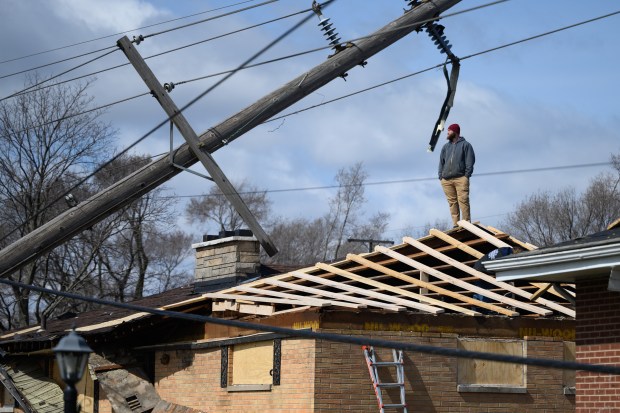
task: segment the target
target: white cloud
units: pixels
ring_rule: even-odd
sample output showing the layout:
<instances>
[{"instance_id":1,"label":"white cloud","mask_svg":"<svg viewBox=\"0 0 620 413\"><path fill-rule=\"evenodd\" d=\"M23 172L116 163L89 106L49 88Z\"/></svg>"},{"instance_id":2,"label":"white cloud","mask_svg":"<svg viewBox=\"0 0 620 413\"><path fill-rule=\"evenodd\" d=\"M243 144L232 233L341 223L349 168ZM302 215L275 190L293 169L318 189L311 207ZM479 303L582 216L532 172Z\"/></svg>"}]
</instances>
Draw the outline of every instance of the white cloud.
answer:
<instances>
[{"instance_id":1,"label":"white cloud","mask_svg":"<svg viewBox=\"0 0 620 413\"><path fill-rule=\"evenodd\" d=\"M95 0L56 0L53 10L60 18L80 23L93 32L106 31L123 31L136 28L153 18L163 18L167 13L158 9L149 2L141 0L107 0L103 1Z\"/></svg>"}]
</instances>

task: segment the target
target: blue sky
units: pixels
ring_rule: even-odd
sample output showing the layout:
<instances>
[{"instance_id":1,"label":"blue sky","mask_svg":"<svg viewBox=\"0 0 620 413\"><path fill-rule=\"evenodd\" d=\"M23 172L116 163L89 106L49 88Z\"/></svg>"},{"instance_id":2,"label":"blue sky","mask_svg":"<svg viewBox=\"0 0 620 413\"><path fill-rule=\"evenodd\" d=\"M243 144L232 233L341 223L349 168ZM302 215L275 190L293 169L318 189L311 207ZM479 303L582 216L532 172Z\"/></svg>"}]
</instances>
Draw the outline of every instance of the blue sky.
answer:
<instances>
[{"instance_id":1,"label":"blue sky","mask_svg":"<svg viewBox=\"0 0 620 413\"><path fill-rule=\"evenodd\" d=\"M472 185L472 219L495 227L530 193L572 186L581 191L594 176L610 168L596 167L525 173L489 173L606 162L612 153L620 153L620 115L617 102L620 91L617 73L620 62L617 40L620 36L620 14L608 18L503 49L463 60L455 102L447 123L460 123L463 136L475 147L477 159ZM368 182L395 182L366 186L368 214L383 210L392 216L388 236L397 241L428 223L449 220L449 211L438 181L434 179L442 137L435 153L425 151L447 89L441 71L436 69L362 94L257 127L213 155L229 178L272 190L330 186L338 169L362 161L369 174ZM0 29L2 61L218 8L223 9L127 34L148 34L260 3L256 1L214 0L210 1L84 0L4 0L5 22ZM442 20L456 56L463 57L620 10L620 4L613 0L511 0L481 9L448 17ZM325 50L239 72L188 110L187 118L199 134L324 61L330 51ZM161 82L179 82L234 68L301 18L297 16L147 61ZM413 33L369 60L367 67L351 69L346 81L338 78L295 105L290 111L314 105L440 64L445 60L425 33ZM137 50L147 56L306 9L312 1L281 0L248 11L146 39ZM403 14L405 0L337 0L323 12L332 21L343 41L370 34ZM105 117L119 130L119 147L127 146L164 119L163 111L151 97L144 97L111 107ZM334 194L333 188L272 193L273 213L285 217L317 217L328 211L327 199ZM99 73L90 91L98 106L147 91L132 67ZM0 64L0 76L115 44L120 34L73 47ZM314 18L258 60L285 56L327 45ZM189 196L206 193L213 183L184 172L168 183L169 192L180 196L180 209ZM180 107L220 79L215 77L178 86L171 95ZM169 149L167 127L153 134L135 149L138 153L161 154ZM119 51L62 78L70 78L127 62ZM0 79L0 96L6 96L23 86L23 74ZM54 75L90 57L40 69L43 75ZM484 1L462 1L446 13L453 13L490 3ZM198 236L207 229L192 225ZM174 146L183 142L178 134Z\"/></svg>"}]
</instances>

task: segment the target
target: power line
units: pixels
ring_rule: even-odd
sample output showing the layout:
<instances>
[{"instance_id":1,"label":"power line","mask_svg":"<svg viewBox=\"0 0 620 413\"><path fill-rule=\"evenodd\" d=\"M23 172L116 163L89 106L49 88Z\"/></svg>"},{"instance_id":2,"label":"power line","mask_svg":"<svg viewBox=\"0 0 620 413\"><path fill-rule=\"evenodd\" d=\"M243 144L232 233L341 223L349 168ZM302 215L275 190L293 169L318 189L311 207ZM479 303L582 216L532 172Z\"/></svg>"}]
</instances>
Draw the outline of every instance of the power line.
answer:
<instances>
[{"instance_id":1,"label":"power line","mask_svg":"<svg viewBox=\"0 0 620 413\"><path fill-rule=\"evenodd\" d=\"M208 10L161 22L152 24L129 30L84 41L51 49L34 53L20 57L8 59L9 60L0 61L0 65L10 62L20 60L31 57L68 48L100 40L125 34L131 32L161 25L176 21L181 20L199 15L208 13L227 8L251 2L257 0L248 0Z\"/></svg>"},{"instance_id":2,"label":"power line","mask_svg":"<svg viewBox=\"0 0 620 413\"><path fill-rule=\"evenodd\" d=\"M24 93L41 85L70 72L87 65L108 55L117 51L119 49L114 49L92 59L71 68L65 71L44 80L33 85L29 86L22 90L14 93L4 98L0 99L0 102ZM40 89L35 90L41 90Z\"/></svg>"},{"instance_id":3,"label":"power line","mask_svg":"<svg viewBox=\"0 0 620 413\"><path fill-rule=\"evenodd\" d=\"M376 186L419 182L430 181L437 181L437 177L424 177L422 178L412 178L397 180L370 182L366 182L361 184L341 185L329 185L308 187L304 187L247 191L243 191L237 192L241 195L247 195L265 193L276 193L297 192L318 190L331 189L336 189L351 186ZM596 163L564 165L548 167L509 170L477 173L476 172L475 177L503 175L522 173L542 172L549 171L581 168L607 166L612 165L612 162L600 162ZM162 198L193 198L215 196L222 196L225 194L203 194L199 195L187 195L159 197Z\"/></svg>"},{"instance_id":4,"label":"power line","mask_svg":"<svg viewBox=\"0 0 620 413\"><path fill-rule=\"evenodd\" d=\"M143 36L140 36L140 41L150 37L180 29L214 20L265 5L280 0L271 0L252 6L241 9L202 20L185 25L169 29L161 32ZM0 79L2 79L20 74L61 63L98 52L110 49L117 49L117 46L109 46L109 47L67 58L28 69L1 76ZM201 43L199 42L195 44Z\"/></svg>"},{"instance_id":5,"label":"power line","mask_svg":"<svg viewBox=\"0 0 620 413\"><path fill-rule=\"evenodd\" d=\"M287 336L359 345L364 345L437 355L460 358L477 359L550 368L568 370L577 370L608 374L620 375L620 367L612 365L599 365L565 361L561 360L534 358L493 353L480 352L393 341L368 337L359 337L348 335L303 330L280 327L229 319L222 319L208 316L164 310L132 304L115 302L36 286L0 278L0 283L10 286L95 304L154 315L203 323L229 326L244 329L282 334Z\"/></svg>"},{"instance_id":6,"label":"power line","mask_svg":"<svg viewBox=\"0 0 620 413\"><path fill-rule=\"evenodd\" d=\"M179 109L179 114L183 112L231 77L238 71L285 38L294 31L300 27L312 17L312 14L309 14L264 47L255 53L240 65L237 70L233 71L200 94ZM92 177L97 173L134 147L172 119L172 117L168 117L118 154L85 177L72 187L41 209L41 211L44 211L63 198L80 185ZM0 241L2 242L15 232L26 225L26 222L21 226L15 228L6 234ZM326 6L336 0L327 0L321 6Z\"/></svg>"},{"instance_id":7,"label":"power line","mask_svg":"<svg viewBox=\"0 0 620 413\"><path fill-rule=\"evenodd\" d=\"M237 10L236 11L217 16L210 18L204 19L199 21L176 27L165 30L147 35L142 36L144 39L155 36L167 33L192 26L214 20L214 19L245 11L279 1L280 0L269 0L262 3Z\"/></svg>"},{"instance_id":8,"label":"power line","mask_svg":"<svg viewBox=\"0 0 620 413\"><path fill-rule=\"evenodd\" d=\"M527 38L466 56L462 60L473 57L538 38L589 23L616 15L620 14L620 10L608 14L587 20ZM346 95L315 105L271 119L263 123L274 121L321 106L392 83L396 82L433 69L443 66L445 64L440 64L429 68L416 72ZM108 162L101 166L104 167L129 150L134 147L168 121L164 122L133 143ZM278 190L272 190L269 192L289 192L303 190L326 189L338 187L336 186L327 186L325 187L303 188L297 188ZM509 0L502 0L495 2L443 16L443 18L475 10L480 8L498 4ZM240 70L251 67L253 65L245 64L232 71L219 73L229 75L207 91L210 91L233 74ZM60 197L45 207L48 208L67 194L98 172L99 169L89 175L83 180ZM388 181L385 183L399 183L432 180L437 178L417 178L417 179L398 181ZM571 167L582 167L608 165L610 163L602 163L598 164L588 164L562 167L562 166L551 168L565 169ZM522 170L519 172L530 172L548 170L552 170L548 168L538 168L535 170ZM106 105L106 107L111 105L129 100L142 95L139 95ZM19 229L19 227L13 230L0 240L0 242ZM491 172L486 174L496 174L513 173L509 171L502 172ZM311 52L328 48L331 47L322 47L324 48L314 49ZM365 185L377 185L382 183L368 183ZM477 176L484 176L484 174L477 174ZM195 197L200 195L188 196L189 197ZM195 103L192 100L189 105ZM297 56L300 54L290 55ZM283 58L275 60L282 60ZM115 67L127 65L126 64Z\"/></svg>"},{"instance_id":9,"label":"power line","mask_svg":"<svg viewBox=\"0 0 620 413\"><path fill-rule=\"evenodd\" d=\"M187 48L242 32L251 29L282 20L311 11L311 9L307 9L293 13L243 28L182 46L152 55L144 57L145 60L161 56ZM33 90L29 90L69 72L75 69L71 69L51 78L8 96L0 99L0 102L21 94L33 92L47 88L78 80L98 74L120 68L129 65L129 63L125 63L106 68L101 70L76 77L55 83L51 85L45 86ZM234 70L239 70L238 68L220 73L202 77L200 79L217 76L230 73ZM174 84L176 85L191 82L189 81L183 81ZM217 16L207 20L214 19L228 15L228 14ZM284 59L276 59L268 62L280 61ZM257 66L255 65L249 65L243 69ZM14 74L23 73L33 69L19 72ZM77 67L83 66L92 61L90 61ZM317 50L326 49L323 47ZM119 49L115 47L114 51ZM270 0L273 1L280 1L278 0ZM258 7L259 5L252 7ZM7 77L12 75L7 75Z\"/></svg>"}]
</instances>

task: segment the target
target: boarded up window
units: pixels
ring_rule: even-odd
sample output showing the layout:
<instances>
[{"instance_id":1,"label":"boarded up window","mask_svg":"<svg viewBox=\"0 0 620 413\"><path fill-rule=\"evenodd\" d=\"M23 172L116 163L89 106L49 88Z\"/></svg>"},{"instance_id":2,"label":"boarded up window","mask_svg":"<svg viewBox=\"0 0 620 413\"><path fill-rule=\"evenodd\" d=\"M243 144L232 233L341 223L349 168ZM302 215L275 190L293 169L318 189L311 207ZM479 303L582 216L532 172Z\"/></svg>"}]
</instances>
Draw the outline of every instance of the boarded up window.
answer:
<instances>
[{"instance_id":1,"label":"boarded up window","mask_svg":"<svg viewBox=\"0 0 620 413\"><path fill-rule=\"evenodd\" d=\"M576 374L575 370L563 370L563 385L565 394L575 394L576 378ZM576 362L576 355L575 357L576 349L575 342L564 342L564 361Z\"/></svg>"},{"instance_id":2,"label":"boarded up window","mask_svg":"<svg viewBox=\"0 0 620 413\"><path fill-rule=\"evenodd\" d=\"M273 368L273 360L274 354L273 341L258 342L239 344L233 345L232 358L232 385L259 384L272 384L272 379L271 372Z\"/></svg>"},{"instance_id":3,"label":"boarded up window","mask_svg":"<svg viewBox=\"0 0 620 413\"><path fill-rule=\"evenodd\" d=\"M479 391L516 392L525 392L526 382L526 365L503 363L492 361L474 359L458 358L458 391ZM460 339L458 345L461 350L516 356L525 356L525 342L521 340L480 340Z\"/></svg>"}]
</instances>

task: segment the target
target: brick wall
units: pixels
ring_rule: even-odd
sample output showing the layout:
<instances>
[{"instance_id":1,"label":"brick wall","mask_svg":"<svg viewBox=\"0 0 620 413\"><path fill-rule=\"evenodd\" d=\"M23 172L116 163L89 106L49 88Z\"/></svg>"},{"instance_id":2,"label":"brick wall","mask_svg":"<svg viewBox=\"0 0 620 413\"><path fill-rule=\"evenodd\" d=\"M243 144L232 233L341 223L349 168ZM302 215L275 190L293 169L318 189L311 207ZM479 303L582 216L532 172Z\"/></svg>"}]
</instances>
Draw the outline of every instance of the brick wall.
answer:
<instances>
[{"instance_id":1,"label":"brick wall","mask_svg":"<svg viewBox=\"0 0 620 413\"><path fill-rule=\"evenodd\" d=\"M457 359L442 356L405 352L405 368L406 399L409 411L418 412L541 412L574 412L574 396L563 395L562 371L527 366L527 394L477 393L457 392ZM365 360L360 346L319 341L316 350L316 373L315 396L315 413L360 412L376 413L378 408ZM376 338L456 349L458 337L454 334L434 333L407 333L373 332L372 337ZM558 339L527 337L527 353L528 357L564 359L564 343ZM391 351L376 348L379 360L392 360ZM398 403L400 399L397 392L389 392L384 399L384 403ZM352 331L328 330L334 333L365 335L366 331ZM382 380L389 379L385 371Z\"/></svg>"},{"instance_id":2,"label":"brick wall","mask_svg":"<svg viewBox=\"0 0 620 413\"><path fill-rule=\"evenodd\" d=\"M598 364L605 364L620 365L620 292L607 291L608 278L602 278L577 283L577 294L576 357L578 362ZM620 376L607 375L587 372L577 372L576 383L576 413L584 413L620 411Z\"/></svg>"},{"instance_id":3,"label":"brick wall","mask_svg":"<svg viewBox=\"0 0 620 413\"><path fill-rule=\"evenodd\" d=\"M259 257L260 245L256 239L252 237L234 236L191 245L196 251L195 281L210 281L228 277L243 276L256 273L259 266Z\"/></svg>"},{"instance_id":4,"label":"brick wall","mask_svg":"<svg viewBox=\"0 0 620 413\"><path fill-rule=\"evenodd\" d=\"M191 351L167 351L167 365L161 362L163 351L155 354L155 386L162 399L197 410L226 413L239 412L247 413L260 412L290 413L295 412L337 413L344 412L377 413L378 407L365 360L360 346L330 342L295 339L282 339L281 385L272 387L271 391L249 392L230 392L220 386L221 354L219 348ZM404 369L409 412L474 412L478 413L515 412L565 413L574 411L575 396L563 395L563 371L527 366L527 390L526 394L470 393L457 391L457 358L406 352ZM370 337L456 349L459 337L455 334L373 331ZM561 339L526 337L527 357L560 359L564 358L564 344ZM319 331L352 335L368 335L368 331L328 329ZM378 360L392 360L391 351L377 348ZM382 369L382 381L395 381L393 369ZM384 398L385 403L401 401L396 391L389 391ZM229 373L234 362L234 353L229 356Z\"/></svg>"},{"instance_id":5,"label":"brick wall","mask_svg":"<svg viewBox=\"0 0 620 413\"><path fill-rule=\"evenodd\" d=\"M246 413L270 412L277 413L300 412L312 412L314 400L314 340L283 339L282 343L280 385L271 387L271 391L229 392L220 386L221 354L220 349L210 349L193 351L169 351L164 353L170 357L166 365L160 362L163 352L157 352L155 356L155 386L161 398L167 401L203 411L223 413L241 412ZM231 370L234 357L231 353L229 360L229 373Z\"/></svg>"}]
</instances>

